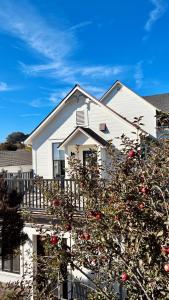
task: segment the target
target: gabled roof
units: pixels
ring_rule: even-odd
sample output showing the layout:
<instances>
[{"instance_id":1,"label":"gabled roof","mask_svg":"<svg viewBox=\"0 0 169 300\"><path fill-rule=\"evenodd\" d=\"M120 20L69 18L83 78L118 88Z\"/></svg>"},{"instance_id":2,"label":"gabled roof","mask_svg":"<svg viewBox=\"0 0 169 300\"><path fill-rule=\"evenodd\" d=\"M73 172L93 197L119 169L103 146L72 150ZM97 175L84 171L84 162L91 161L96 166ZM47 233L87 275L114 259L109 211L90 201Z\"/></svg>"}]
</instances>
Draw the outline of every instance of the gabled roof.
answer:
<instances>
[{"instance_id":1,"label":"gabled roof","mask_svg":"<svg viewBox=\"0 0 169 300\"><path fill-rule=\"evenodd\" d=\"M28 151L24 150L18 150L16 151L0 151L0 167L13 166L30 165L32 165L32 153Z\"/></svg>"},{"instance_id":2,"label":"gabled roof","mask_svg":"<svg viewBox=\"0 0 169 300\"><path fill-rule=\"evenodd\" d=\"M165 94L160 94L147 96L143 96L143 97L146 101L150 103L159 110L163 111L164 112L169 112L169 93L163 93Z\"/></svg>"},{"instance_id":3,"label":"gabled roof","mask_svg":"<svg viewBox=\"0 0 169 300\"><path fill-rule=\"evenodd\" d=\"M154 105L152 104L143 97L141 96L137 93L127 86L123 84L123 83L118 80L114 82L114 83L106 93L100 98L100 102L103 102L104 100L111 91L113 91L114 88L119 86L119 89L116 91L120 90L120 87L124 86L126 88L132 93L136 95L138 97L143 101L147 102L149 106L150 105L152 107L154 107Z\"/></svg>"},{"instance_id":4,"label":"gabled roof","mask_svg":"<svg viewBox=\"0 0 169 300\"><path fill-rule=\"evenodd\" d=\"M24 143L26 144L30 144L32 140L32 139L43 127L44 126L55 116L64 105L69 98L77 91L81 92L83 94L88 98L89 98L94 102L101 106L110 111L118 118L122 120L126 123L126 122L132 126L133 127L135 127L132 122L131 122L112 109L111 109L100 101L87 92L81 87L79 85L75 85L74 87L65 97L52 111L50 114L48 114L46 118L34 129ZM140 129L140 130L144 132L144 130ZM118 80L117 82L119 82Z\"/></svg>"},{"instance_id":5,"label":"gabled roof","mask_svg":"<svg viewBox=\"0 0 169 300\"><path fill-rule=\"evenodd\" d=\"M91 137L93 139L99 144L104 147L108 145L108 142L101 137L91 129L90 128L82 127L79 126L75 128L75 131L74 129L68 137L67 135L67 138L57 147L60 148L66 145L77 133L78 132L80 132L84 134L88 137Z\"/></svg>"}]
</instances>

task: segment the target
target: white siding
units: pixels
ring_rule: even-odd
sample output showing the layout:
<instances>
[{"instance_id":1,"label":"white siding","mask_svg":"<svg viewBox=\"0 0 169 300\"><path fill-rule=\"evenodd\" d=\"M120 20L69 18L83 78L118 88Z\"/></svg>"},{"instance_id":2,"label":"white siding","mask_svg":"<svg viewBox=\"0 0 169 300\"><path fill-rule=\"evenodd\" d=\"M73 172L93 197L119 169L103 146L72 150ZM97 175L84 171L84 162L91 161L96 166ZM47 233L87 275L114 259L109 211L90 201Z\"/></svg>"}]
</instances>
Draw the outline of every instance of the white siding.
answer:
<instances>
[{"instance_id":1,"label":"white siding","mask_svg":"<svg viewBox=\"0 0 169 300\"><path fill-rule=\"evenodd\" d=\"M143 116L143 123L145 124L142 128L153 136L156 137L156 121L155 117L156 113L156 108L151 105L142 98L126 87L122 86L120 90L116 93L115 94L113 90L106 96L102 102L107 105L120 114L124 117L126 117L129 121L133 121L134 117L138 117Z\"/></svg>"},{"instance_id":2,"label":"white siding","mask_svg":"<svg viewBox=\"0 0 169 300\"><path fill-rule=\"evenodd\" d=\"M120 146L120 140L116 139L116 137L120 137L123 133L129 136L134 137L132 133L133 129L133 126L126 122L126 121L115 115L109 110L105 107L99 104L92 101L85 101L84 97L77 102L77 98L73 98L66 102L64 107L62 109L40 133L34 138L33 143L33 168L36 174L44 177L45 178L53 178L52 146L52 143L60 142L66 138L76 127L76 109L80 108L86 110L87 117L88 119L89 127L99 135L106 140L113 139L113 143L118 149ZM106 123L107 129L106 133L99 130L99 123ZM83 142L76 138L74 144ZM88 139L87 143L88 145L89 141ZM85 144L85 141L82 143Z\"/></svg>"}]
</instances>

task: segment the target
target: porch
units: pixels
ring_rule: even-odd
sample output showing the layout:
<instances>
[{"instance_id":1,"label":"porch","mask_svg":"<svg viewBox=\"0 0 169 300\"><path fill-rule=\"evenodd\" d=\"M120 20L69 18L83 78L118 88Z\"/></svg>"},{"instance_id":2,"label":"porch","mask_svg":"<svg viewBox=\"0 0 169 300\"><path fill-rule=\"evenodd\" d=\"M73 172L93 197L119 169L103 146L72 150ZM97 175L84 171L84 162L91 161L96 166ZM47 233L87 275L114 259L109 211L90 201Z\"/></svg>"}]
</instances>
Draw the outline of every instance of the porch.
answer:
<instances>
[{"instance_id":1,"label":"porch","mask_svg":"<svg viewBox=\"0 0 169 300\"><path fill-rule=\"evenodd\" d=\"M31 178L27 179L21 178L5 178L6 183L9 191L15 190L23 195L23 200L21 206L22 209L28 210L32 212L43 212L49 208L52 204L51 200L46 195L47 193L54 194L58 194L69 202L69 205L72 205L77 212L83 212L85 204L85 198L84 198L80 184L70 179L66 179L62 178L58 179L43 179Z\"/></svg>"}]
</instances>

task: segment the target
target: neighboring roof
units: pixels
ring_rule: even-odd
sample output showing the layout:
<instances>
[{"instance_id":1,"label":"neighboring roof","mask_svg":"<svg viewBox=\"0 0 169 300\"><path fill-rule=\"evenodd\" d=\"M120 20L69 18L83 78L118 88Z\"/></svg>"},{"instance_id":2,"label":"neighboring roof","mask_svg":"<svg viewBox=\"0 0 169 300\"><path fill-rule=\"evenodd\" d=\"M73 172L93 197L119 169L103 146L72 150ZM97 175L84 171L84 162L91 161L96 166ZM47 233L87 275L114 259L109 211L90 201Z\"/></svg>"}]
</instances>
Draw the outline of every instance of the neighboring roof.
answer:
<instances>
[{"instance_id":1,"label":"neighboring roof","mask_svg":"<svg viewBox=\"0 0 169 300\"><path fill-rule=\"evenodd\" d=\"M30 165L32 165L32 153L28 151L24 150L18 150L16 151L0 151L0 167L13 166Z\"/></svg>"},{"instance_id":2,"label":"neighboring roof","mask_svg":"<svg viewBox=\"0 0 169 300\"><path fill-rule=\"evenodd\" d=\"M164 93L166 94L161 94L146 96L142 96L146 101L150 103L154 106L159 110L163 111L164 112L168 112L169 110L169 93Z\"/></svg>"},{"instance_id":3,"label":"neighboring roof","mask_svg":"<svg viewBox=\"0 0 169 300\"><path fill-rule=\"evenodd\" d=\"M78 85L76 84L74 87L65 97L52 111L50 114L48 114L46 118L33 130L29 136L24 142L26 144L30 144L31 142L31 140L42 127L44 125L48 123L51 119L51 118L55 116L59 110L65 103L69 98L72 95L77 91L81 92L82 93L87 97L89 98L94 102L107 109L112 112L115 116L126 122L132 126L135 127L132 122L131 122L125 118L115 111L111 109L93 96L87 92L82 88ZM120 83L119 81L115 81L117 82L114 84ZM144 132L145 131L140 128L140 130Z\"/></svg>"},{"instance_id":4,"label":"neighboring roof","mask_svg":"<svg viewBox=\"0 0 169 300\"><path fill-rule=\"evenodd\" d=\"M76 129L72 131L70 135L68 135L66 139L60 144L58 148L62 147L79 131L92 138L102 146L104 147L109 144L108 143L108 142L101 137L91 129L89 128L83 127L79 127L79 126L75 128Z\"/></svg>"}]
</instances>

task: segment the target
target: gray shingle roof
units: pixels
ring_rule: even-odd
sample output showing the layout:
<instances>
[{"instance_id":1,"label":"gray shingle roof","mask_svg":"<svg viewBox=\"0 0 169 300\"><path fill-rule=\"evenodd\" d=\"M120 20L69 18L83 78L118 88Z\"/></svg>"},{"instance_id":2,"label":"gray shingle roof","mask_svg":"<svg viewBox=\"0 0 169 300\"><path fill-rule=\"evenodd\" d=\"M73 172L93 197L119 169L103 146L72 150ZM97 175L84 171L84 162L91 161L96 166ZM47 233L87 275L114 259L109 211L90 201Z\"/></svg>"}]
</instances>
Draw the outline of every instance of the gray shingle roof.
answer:
<instances>
[{"instance_id":1,"label":"gray shingle roof","mask_svg":"<svg viewBox=\"0 0 169 300\"><path fill-rule=\"evenodd\" d=\"M160 94L149 96L143 96L143 98L154 106L158 109L164 112L169 112L169 93L164 93L166 94Z\"/></svg>"},{"instance_id":2,"label":"gray shingle roof","mask_svg":"<svg viewBox=\"0 0 169 300\"><path fill-rule=\"evenodd\" d=\"M89 128L78 126L65 138L65 140L61 142L61 144L57 147L60 148L75 132L79 129L80 129L85 132L89 135L95 140L98 142L103 146L109 145L108 144L108 142L101 137L91 129Z\"/></svg>"},{"instance_id":3,"label":"gray shingle roof","mask_svg":"<svg viewBox=\"0 0 169 300\"><path fill-rule=\"evenodd\" d=\"M0 151L0 167L11 166L31 165L32 165L32 153L28 151L22 150L18 150L16 151Z\"/></svg>"}]
</instances>

